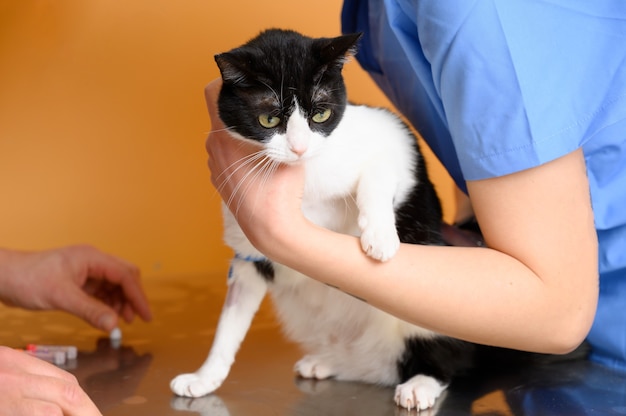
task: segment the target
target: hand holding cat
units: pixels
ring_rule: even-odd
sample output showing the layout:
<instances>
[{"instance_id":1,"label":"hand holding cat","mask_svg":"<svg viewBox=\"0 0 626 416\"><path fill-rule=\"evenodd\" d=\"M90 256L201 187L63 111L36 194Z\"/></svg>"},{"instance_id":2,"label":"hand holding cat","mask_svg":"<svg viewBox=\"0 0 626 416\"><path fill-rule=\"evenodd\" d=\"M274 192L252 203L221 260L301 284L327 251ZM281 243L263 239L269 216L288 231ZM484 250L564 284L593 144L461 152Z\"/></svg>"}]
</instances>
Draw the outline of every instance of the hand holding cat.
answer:
<instances>
[{"instance_id":1,"label":"hand holding cat","mask_svg":"<svg viewBox=\"0 0 626 416\"><path fill-rule=\"evenodd\" d=\"M37 252L0 251L0 299L3 303L34 310L62 310L80 317L95 327L108 332L116 327L119 315L129 322L137 315L146 320L151 320L151 314L146 297L141 287L138 269L125 261L88 246L72 246Z\"/></svg>"},{"instance_id":2,"label":"hand holding cat","mask_svg":"<svg viewBox=\"0 0 626 416\"><path fill-rule=\"evenodd\" d=\"M257 164L249 162L260 149L247 141L234 139L227 131L219 116L217 108L217 100L222 83L220 79L216 79L205 87L205 96L212 125L212 129L206 141L206 149L209 157L208 162L211 173L211 180L249 240L260 250L270 257L270 252L281 239L281 233L290 229L293 237L293 229L299 223L307 223L301 211L301 200L304 184L304 170L302 165L280 165L275 169L269 170L267 174L256 174L261 171Z\"/></svg>"}]
</instances>

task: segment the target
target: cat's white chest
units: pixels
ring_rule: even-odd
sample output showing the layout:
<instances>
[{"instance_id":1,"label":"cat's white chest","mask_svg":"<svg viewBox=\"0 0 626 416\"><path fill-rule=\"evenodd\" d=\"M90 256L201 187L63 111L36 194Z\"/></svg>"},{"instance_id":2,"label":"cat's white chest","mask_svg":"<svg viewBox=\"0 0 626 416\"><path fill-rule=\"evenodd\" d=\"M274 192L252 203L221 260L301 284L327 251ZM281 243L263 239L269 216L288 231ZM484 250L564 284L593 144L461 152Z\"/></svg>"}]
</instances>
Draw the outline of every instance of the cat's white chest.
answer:
<instances>
[{"instance_id":1,"label":"cat's white chest","mask_svg":"<svg viewBox=\"0 0 626 416\"><path fill-rule=\"evenodd\" d=\"M348 194L346 197L329 199L324 201L319 201L303 199L302 206L303 213L309 220L318 225L333 231L354 236L358 236L360 232L357 221L358 209L352 197Z\"/></svg>"}]
</instances>

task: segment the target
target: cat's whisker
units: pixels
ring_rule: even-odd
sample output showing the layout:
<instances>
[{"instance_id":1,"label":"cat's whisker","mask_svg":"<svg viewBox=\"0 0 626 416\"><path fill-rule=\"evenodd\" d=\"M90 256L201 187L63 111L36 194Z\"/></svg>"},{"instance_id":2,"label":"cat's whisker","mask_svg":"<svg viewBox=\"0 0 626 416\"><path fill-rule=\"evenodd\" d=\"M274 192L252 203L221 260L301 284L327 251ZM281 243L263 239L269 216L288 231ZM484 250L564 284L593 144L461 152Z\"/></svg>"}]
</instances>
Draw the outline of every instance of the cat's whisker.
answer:
<instances>
[{"instance_id":1,"label":"cat's whisker","mask_svg":"<svg viewBox=\"0 0 626 416\"><path fill-rule=\"evenodd\" d=\"M284 96L284 77L285 75L284 70L281 74L280 93L280 101L281 105L283 104Z\"/></svg>"},{"instance_id":2,"label":"cat's whisker","mask_svg":"<svg viewBox=\"0 0 626 416\"><path fill-rule=\"evenodd\" d=\"M263 189L273 174L281 163L276 162L269 158L265 158L258 163L250 172L252 176L243 190L241 194L241 198L239 199L239 203L235 210L237 214L243 202L243 198L254 182L261 191ZM249 215L252 215L256 209L257 200L255 200Z\"/></svg>"},{"instance_id":3,"label":"cat's whisker","mask_svg":"<svg viewBox=\"0 0 626 416\"><path fill-rule=\"evenodd\" d=\"M236 161L217 177L217 182L220 184L217 189L220 193L227 184L230 183L236 173L241 169L243 169L252 164L257 164L251 168L254 169L258 165L257 161L262 160L264 156L263 152L259 151L248 155ZM228 206L230 206L237 195L242 184L250 174L250 172L246 172L243 177L235 186L231 195L227 201L225 201ZM223 176L224 178L220 181Z\"/></svg>"},{"instance_id":4,"label":"cat's whisker","mask_svg":"<svg viewBox=\"0 0 626 416\"><path fill-rule=\"evenodd\" d=\"M259 174L260 171L263 171L270 160L264 152L259 151L241 159L240 162L235 171L245 167L249 166L248 170L235 186L228 201L226 201L227 205L230 207L237 196L238 200L235 212L239 211L245 195L250 186L254 183ZM234 172L228 176L227 181L231 179Z\"/></svg>"},{"instance_id":5,"label":"cat's whisker","mask_svg":"<svg viewBox=\"0 0 626 416\"><path fill-rule=\"evenodd\" d=\"M237 185L235 192L232 194L237 194L239 198L235 209L235 213L239 212L245 196L249 189L252 184L256 182L259 175L264 169L265 164L267 159L259 159L248 171L245 175L240 181Z\"/></svg>"},{"instance_id":6,"label":"cat's whisker","mask_svg":"<svg viewBox=\"0 0 626 416\"><path fill-rule=\"evenodd\" d=\"M245 174L236 185L229 199L228 203L229 207L237 196L238 200L235 212L238 212L240 208L246 193L249 188L255 181L258 175L260 170L263 170L263 166L266 162L267 159L263 158L252 160L248 163L256 162Z\"/></svg>"},{"instance_id":7,"label":"cat's whisker","mask_svg":"<svg viewBox=\"0 0 626 416\"><path fill-rule=\"evenodd\" d=\"M268 88L276 100L276 101L280 103L282 99L282 85L281 88L281 92L279 97L279 95L273 87L264 81L262 80L260 80L261 84L262 84Z\"/></svg>"},{"instance_id":8,"label":"cat's whisker","mask_svg":"<svg viewBox=\"0 0 626 416\"><path fill-rule=\"evenodd\" d=\"M216 177L215 182L219 184L216 187L216 191L218 194L221 193L228 183L230 183L233 177L239 170L244 168L258 159L261 152L257 152L245 156L239 159L232 164L223 171ZM233 199L236 194L236 190L238 189L238 185L235 185L235 191L231 195L228 201L225 201L229 207Z\"/></svg>"},{"instance_id":9,"label":"cat's whisker","mask_svg":"<svg viewBox=\"0 0 626 416\"><path fill-rule=\"evenodd\" d=\"M206 133L207 134L209 134L213 132L221 132L228 131L226 132L235 131L235 130L236 127L230 126L232 127L224 127L226 128L212 130Z\"/></svg>"},{"instance_id":10,"label":"cat's whisker","mask_svg":"<svg viewBox=\"0 0 626 416\"><path fill-rule=\"evenodd\" d=\"M268 158L268 159L264 161L263 166L255 172L254 180L257 182L257 186L262 190L266 185L280 164ZM257 201L255 200L252 208L251 215L256 209L256 205ZM244 191L244 195L247 191L248 187Z\"/></svg>"},{"instance_id":11,"label":"cat's whisker","mask_svg":"<svg viewBox=\"0 0 626 416\"><path fill-rule=\"evenodd\" d=\"M248 155L236 161L228 167L216 177L216 181L220 183L218 190L221 191L225 185L229 182L232 177L239 169L243 168L249 164L254 162L260 152L256 152ZM224 180L220 180L224 177Z\"/></svg>"},{"instance_id":12,"label":"cat's whisker","mask_svg":"<svg viewBox=\"0 0 626 416\"><path fill-rule=\"evenodd\" d=\"M316 105L324 107L333 109L339 107L340 107L336 102L324 101L318 101L317 100Z\"/></svg>"},{"instance_id":13,"label":"cat's whisker","mask_svg":"<svg viewBox=\"0 0 626 416\"><path fill-rule=\"evenodd\" d=\"M351 212L352 208L353 207L358 205L355 204L357 204L355 196L351 193L343 196L344 216L344 218L349 218L354 216L355 214ZM357 210L357 215L358 213L358 208Z\"/></svg>"},{"instance_id":14,"label":"cat's whisker","mask_svg":"<svg viewBox=\"0 0 626 416\"><path fill-rule=\"evenodd\" d=\"M326 72L326 70L324 70L321 75L318 76L317 81L313 89L314 93L313 96L317 95L317 91L319 90L321 83L323 79L323 76Z\"/></svg>"}]
</instances>

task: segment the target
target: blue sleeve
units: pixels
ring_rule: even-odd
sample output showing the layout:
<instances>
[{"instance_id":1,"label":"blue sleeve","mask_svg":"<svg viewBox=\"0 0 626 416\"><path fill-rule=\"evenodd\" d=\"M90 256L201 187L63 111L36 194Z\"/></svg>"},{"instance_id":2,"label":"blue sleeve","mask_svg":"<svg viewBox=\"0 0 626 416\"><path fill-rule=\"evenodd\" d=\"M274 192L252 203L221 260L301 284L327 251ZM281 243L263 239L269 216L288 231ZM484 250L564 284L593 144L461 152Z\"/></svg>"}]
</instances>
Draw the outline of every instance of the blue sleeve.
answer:
<instances>
[{"instance_id":1,"label":"blue sleeve","mask_svg":"<svg viewBox=\"0 0 626 416\"><path fill-rule=\"evenodd\" d=\"M350 1L345 2L343 16L344 31L363 31L365 35L358 59L432 147L458 183L508 174L539 165L568 153L583 145L593 132L626 116L626 97L623 90L615 90L616 82L626 86L626 67L623 63L626 52L626 3L621 0L564 0L542 1L520 0L477 0L460 2L451 0L412 1L408 0Z\"/></svg>"},{"instance_id":2,"label":"blue sleeve","mask_svg":"<svg viewBox=\"0 0 626 416\"><path fill-rule=\"evenodd\" d=\"M389 7L382 1L345 0L342 15L342 26L345 33L363 32L357 58L362 67L366 70L399 110L404 114L425 140L461 189L465 189L465 184L448 128L445 114L437 93L431 80L432 76L430 66L423 54L421 48L414 46L419 44L414 22L398 7ZM388 22L394 22L393 28Z\"/></svg>"}]
</instances>

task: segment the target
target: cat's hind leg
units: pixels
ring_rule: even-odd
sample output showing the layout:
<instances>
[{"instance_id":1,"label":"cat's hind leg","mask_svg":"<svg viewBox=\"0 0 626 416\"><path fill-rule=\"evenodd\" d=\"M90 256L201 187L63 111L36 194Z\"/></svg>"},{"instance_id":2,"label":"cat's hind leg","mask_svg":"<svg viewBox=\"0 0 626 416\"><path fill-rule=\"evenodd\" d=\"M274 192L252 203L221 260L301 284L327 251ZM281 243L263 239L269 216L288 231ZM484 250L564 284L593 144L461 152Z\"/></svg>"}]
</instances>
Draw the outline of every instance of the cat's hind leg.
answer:
<instances>
[{"instance_id":1,"label":"cat's hind leg","mask_svg":"<svg viewBox=\"0 0 626 416\"><path fill-rule=\"evenodd\" d=\"M171 391L180 396L191 397L199 397L210 393L220 387L227 376L234 361L236 354L267 291L267 282L259 274L255 266L254 262L239 258L234 258L232 264L229 279L228 293L221 313L214 341L208 357L201 367L194 373L182 374L174 378L170 384Z\"/></svg>"},{"instance_id":2,"label":"cat's hind leg","mask_svg":"<svg viewBox=\"0 0 626 416\"><path fill-rule=\"evenodd\" d=\"M306 355L295 364L294 371L300 376L304 378L321 380L329 378L335 375L332 367L328 361L317 355Z\"/></svg>"}]
</instances>

